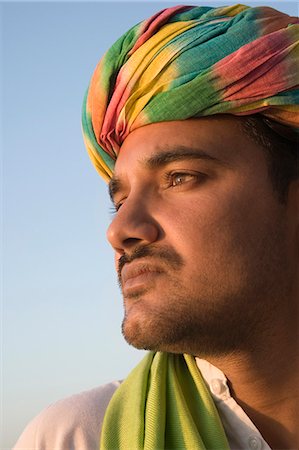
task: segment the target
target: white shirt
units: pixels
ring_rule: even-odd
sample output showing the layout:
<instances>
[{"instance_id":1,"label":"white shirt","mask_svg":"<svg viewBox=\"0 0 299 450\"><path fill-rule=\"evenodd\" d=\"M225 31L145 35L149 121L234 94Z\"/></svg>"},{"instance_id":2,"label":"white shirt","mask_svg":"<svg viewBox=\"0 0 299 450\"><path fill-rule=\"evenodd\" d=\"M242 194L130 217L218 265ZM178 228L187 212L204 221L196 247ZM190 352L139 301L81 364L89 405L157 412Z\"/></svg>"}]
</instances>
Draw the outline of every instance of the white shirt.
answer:
<instances>
[{"instance_id":1,"label":"white shirt","mask_svg":"<svg viewBox=\"0 0 299 450\"><path fill-rule=\"evenodd\" d=\"M80 393L54 403L44 410L34 419L27 426L15 445L14 450L99 450L101 428L105 411L113 394L121 383L116 381L91 390ZM231 450L271 450L269 446L246 414L231 396L225 375L216 367L204 360L196 358L196 361L214 400L227 435Z\"/></svg>"}]
</instances>

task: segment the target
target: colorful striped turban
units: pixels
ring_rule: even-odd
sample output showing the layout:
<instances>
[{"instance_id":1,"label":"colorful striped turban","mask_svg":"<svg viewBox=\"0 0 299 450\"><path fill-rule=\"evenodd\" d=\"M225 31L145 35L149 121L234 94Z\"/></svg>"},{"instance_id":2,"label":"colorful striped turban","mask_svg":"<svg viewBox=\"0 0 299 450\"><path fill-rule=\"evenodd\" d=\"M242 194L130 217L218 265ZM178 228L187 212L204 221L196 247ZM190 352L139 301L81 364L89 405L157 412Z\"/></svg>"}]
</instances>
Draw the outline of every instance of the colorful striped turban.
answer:
<instances>
[{"instance_id":1,"label":"colorful striped turban","mask_svg":"<svg viewBox=\"0 0 299 450\"><path fill-rule=\"evenodd\" d=\"M298 79L299 67L299 20L268 7L250 7L242 5L215 8L211 7L177 6L165 9L130 29L104 55L95 70L85 97L82 118L84 139L89 155L98 172L107 180L111 177L115 161L124 140L132 130L150 123L221 114L246 115L260 113L277 122L287 125L299 132L299 83Z\"/></svg>"}]
</instances>

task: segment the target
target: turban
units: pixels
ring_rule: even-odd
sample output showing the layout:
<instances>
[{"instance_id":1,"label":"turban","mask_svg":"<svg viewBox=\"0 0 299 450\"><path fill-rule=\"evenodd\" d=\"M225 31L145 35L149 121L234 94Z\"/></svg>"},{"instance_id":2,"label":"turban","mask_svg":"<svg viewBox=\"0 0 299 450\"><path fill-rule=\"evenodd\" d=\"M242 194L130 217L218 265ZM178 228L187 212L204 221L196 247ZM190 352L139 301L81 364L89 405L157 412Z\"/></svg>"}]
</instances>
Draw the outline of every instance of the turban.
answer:
<instances>
[{"instance_id":1,"label":"turban","mask_svg":"<svg viewBox=\"0 0 299 450\"><path fill-rule=\"evenodd\" d=\"M99 62L91 79L83 104L82 122L84 141L93 164L106 181L113 173L114 164L123 142L130 132L137 128L151 123L222 114L245 115L259 113L280 124L288 125L294 132L299 132L299 84L298 80L299 66L299 20L269 7L249 7L242 4L224 7L177 6L165 9L134 26L112 45Z\"/></svg>"}]
</instances>

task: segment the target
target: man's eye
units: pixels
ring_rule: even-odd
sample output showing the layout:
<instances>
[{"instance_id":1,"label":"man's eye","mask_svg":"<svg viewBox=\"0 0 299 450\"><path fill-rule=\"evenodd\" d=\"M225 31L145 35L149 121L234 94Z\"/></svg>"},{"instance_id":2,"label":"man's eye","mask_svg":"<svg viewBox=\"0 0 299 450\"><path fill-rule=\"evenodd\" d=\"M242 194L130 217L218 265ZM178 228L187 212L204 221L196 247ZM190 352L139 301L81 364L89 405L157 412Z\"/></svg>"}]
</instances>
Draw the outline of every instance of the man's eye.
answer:
<instances>
[{"instance_id":1,"label":"man's eye","mask_svg":"<svg viewBox=\"0 0 299 450\"><path fill-rule=\"evenodd\" d=\"M122 205L121 201L120 203L112 204L110 208L110 213L112 214L116 214Z\"/></svg>"},{"instance_id":2,"label":"man's eye","mask_svg":"<svg viewBox=\"0 0 299 450\"><path fill-rule=\"evenodd\" d=\"M200 177L200 175L198 174L184 173L172 173L170 174L169 175L169 182L170 186L176 187L189 182L198 180Z\"/></svg>"}]
</instances>

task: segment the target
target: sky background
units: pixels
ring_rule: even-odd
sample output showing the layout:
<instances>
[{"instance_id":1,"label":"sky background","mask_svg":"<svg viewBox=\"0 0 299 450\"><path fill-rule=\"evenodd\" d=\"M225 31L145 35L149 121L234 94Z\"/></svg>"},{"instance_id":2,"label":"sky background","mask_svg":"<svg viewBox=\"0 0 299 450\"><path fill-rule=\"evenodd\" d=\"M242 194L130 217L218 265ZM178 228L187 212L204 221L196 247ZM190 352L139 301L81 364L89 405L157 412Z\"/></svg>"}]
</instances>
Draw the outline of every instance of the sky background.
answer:
<instances>
[{"instance_id":1,"label":"sky background","mask_svg":"<svg viewBox=\"0 0 299 450\"><path fill-rule=\"evenodd\" d=\"M2 431L1 450L10 449L27 422L50 403L64 397L116 379L123 379L142 357L143 353L128 346L121 336L122 302L114 272L112 251L105 239L105 233L111 217L106 185L99 177L89 160L82 141L80 121L82 99L94 67L106 49L128 28L162 8L184 3L198 5L222 5L230 2L192 1L186 2L149 1L131 2L0 2L1 47L0 52L1 78L1 115L0 130L2 152L1 159L1 207L3 215L1 242L2 249L1 360L1 416ZM298 2L267 1L257 2L247 1L249 5L269 5L293 15L298 15Z\"/></svg>"}]
</instances>

